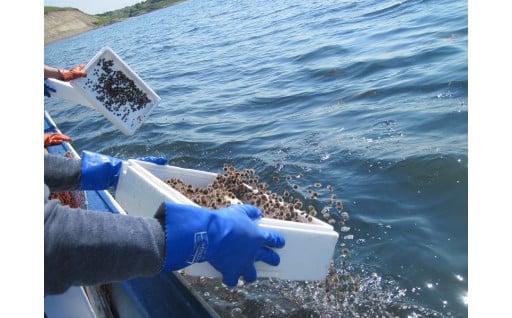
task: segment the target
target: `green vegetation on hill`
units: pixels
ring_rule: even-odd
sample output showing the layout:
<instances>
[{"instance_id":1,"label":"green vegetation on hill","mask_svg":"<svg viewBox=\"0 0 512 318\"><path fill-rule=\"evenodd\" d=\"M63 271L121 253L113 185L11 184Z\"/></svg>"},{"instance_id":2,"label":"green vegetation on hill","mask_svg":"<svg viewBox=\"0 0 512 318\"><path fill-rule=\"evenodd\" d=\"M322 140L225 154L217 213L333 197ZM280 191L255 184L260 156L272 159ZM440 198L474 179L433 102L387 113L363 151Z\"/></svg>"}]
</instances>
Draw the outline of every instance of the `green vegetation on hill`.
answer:
<instances>
[{"instance_id":1,"label":"green vegetation on hill","mask_svg":"<svg viewBox=\"0 0 512 318\"><path fill-rule=\"evenodd\" d=\"M50 12L59 11L71 10L75 10L74 8L70 7L61 7L45 6L44 9L44 13L46 14Z\"/></svg>"},{"instance_id":2,"label":"green vegetation on hill","mask_svg":"<svg viewBox=\"0 0 512 318\"><path fill-rule=\"evenodd\" d=\"M183 1L181 0L147 0L142 2L116 10L94 15L92 15L98 19L94 23L99 26L108 24L116 22L127 18L136 16L173 5L173 4ZM45 14L49 12L55 11L66 10L75 10L75 8L65 7L49 7L45 6L44 9Z\"/></svg>"},{"instance_id":3,"label":"green vegetation on hill","mask_svg":"<svg viewBox=\"0 0 512 318\"><path fill-rule=\"evenodd\" d=\"M116 10L100 14L96 14L98 16L125 18L130 17L142 14L155 10L170 6L170 5L174 4L180 0L147 0L142 2Z\"/></svg>"}]
</instances>

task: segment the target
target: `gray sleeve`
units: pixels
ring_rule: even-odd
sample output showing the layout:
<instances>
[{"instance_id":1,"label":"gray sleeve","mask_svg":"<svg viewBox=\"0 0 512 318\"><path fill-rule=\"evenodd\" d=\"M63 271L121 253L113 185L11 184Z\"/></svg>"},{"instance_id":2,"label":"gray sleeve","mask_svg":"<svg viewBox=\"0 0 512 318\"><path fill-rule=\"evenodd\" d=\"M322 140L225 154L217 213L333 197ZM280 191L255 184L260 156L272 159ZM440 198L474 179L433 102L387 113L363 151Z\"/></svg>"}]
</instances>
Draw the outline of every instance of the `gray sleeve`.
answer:
<instances>
[{"instance_id":1,"label":"gray sleeve","mask_svg":"<svg viewBox=\"0 0 512 318\"><path fill-rule=\"evenodd\" d=\"M61 205L59 200L48 200L49 190L45 184L44 230L44 287L45 295L62 293L72 286L86 286L119 281L142 276L151 276L159 273L165 260L165 220L159 219L84 210Z\"/></svg>"},{"instance_id":2,"label":"gray sleeve","mask_svg":"<svg viewBox=\"0 0 512 318\"><path fill-rule=\"evenodd\" d=\"M70 191L79 189L81 177L81 159L64 157L64 156L45 154L44 157L44 183L49 187L51 192Z\"/></svg>"}]
</instances>

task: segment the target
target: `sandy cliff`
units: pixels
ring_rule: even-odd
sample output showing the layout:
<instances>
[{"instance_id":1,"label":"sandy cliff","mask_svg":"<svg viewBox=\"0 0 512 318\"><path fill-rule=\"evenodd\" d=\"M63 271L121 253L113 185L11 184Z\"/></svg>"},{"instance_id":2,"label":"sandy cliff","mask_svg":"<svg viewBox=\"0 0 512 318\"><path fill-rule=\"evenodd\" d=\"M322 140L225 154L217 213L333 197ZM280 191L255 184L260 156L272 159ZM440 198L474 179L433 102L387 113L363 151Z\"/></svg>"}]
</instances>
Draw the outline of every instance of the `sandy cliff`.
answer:
<instances>
[{"instance_id":1,"label":"sandy cliff","mask_svg":"<svg viewBox=\"0 0 512 318\"><path fill-rule=\"evenodd\" d=\"M98 27L93 22L97 20L95 16L88 15L78 10L64 10L60 11L55 11L44 14L44 43L45 45L89 31Z\"/></svg>"}]
</instances>

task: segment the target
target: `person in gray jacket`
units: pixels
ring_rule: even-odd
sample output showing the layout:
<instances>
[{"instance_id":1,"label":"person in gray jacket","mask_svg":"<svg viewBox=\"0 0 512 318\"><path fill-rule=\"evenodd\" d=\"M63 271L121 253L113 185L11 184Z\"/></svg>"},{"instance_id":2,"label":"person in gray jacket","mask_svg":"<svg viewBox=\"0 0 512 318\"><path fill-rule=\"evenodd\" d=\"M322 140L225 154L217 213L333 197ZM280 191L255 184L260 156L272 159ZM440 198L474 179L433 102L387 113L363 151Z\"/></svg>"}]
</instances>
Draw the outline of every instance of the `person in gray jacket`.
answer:
<instances>
[{"instance_id":1,"label":"person in gray jacket","mask_svg":"<svg viewBox=\"0 0 512 318\"><path fill-rule=\"evenodd\" d=\"M240 278L249 283L256 280L255 261L262 261L274 266L279 265L280 257L273 249L285 246L284 236L260 227L253 221L263 215L256 206L246 204L234 205L216 210L170 202L162 202L152 218L89 210L62 205L58 199L49 199L50 192L82 190L102 190L116 187L122 163L120 159L98 153L83 151L80 158L74 158L45 154L44 165L44 295L64 293L69 287L101 284L178 270L194 263L207 261L222 274L223 283L231 287L236 286ZM166 159L151 157L149 161L165 164Z\"/></svg>"}]
</instances>

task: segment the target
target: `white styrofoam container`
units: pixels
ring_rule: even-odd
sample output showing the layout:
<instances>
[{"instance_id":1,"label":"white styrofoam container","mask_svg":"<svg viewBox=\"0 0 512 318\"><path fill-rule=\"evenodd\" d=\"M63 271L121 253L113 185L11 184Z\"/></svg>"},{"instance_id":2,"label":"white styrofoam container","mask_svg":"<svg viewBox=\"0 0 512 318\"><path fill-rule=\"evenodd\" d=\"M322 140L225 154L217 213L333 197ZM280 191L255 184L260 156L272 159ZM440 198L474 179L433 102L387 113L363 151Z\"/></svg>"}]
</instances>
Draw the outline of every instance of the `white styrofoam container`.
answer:
<instances>
[{"instance_id":1,"label":"white styrofoam container","mask_svg":"<svg viewBox=\"0 0 512 318\"><path fill-rule=\"evenodd\" d=\"M72 86L70 82L62 81L57 79L51 78L46 79L52 87L57 91L51 93L51 97L55 97L67 100L81 105L91 107L89 108L94 108L92 104L86 99L84 95L83 95Z\"/></svg>"},{"instance_id":2,"label":"white styrofoam container","mask_svg":"<svg viewBox=\"0 0 512 318\"><path fill-rule=\"evenodd\" d=\"M279 233L284 236L286 243L284 247L274 250L280 255L281 263L277 266L271 266L263 262L255 262L258 277L271 277L289 280L307 280L312 281L325 279L328 273L337 240L339 235L332 226L316 218L310 223L304 223L266 218L255 221L262 227ZM162 202L167 201L192 205L196 204L163 181L172 178L176 178L195 187L204 187L212 182L218 174L166 165L165 166L134 160L129 160L124 163L115 194L115 198L128 214L152 217ZM182 270L187 274L194 276L218 277L222 275L206 262L191 265Z\"/></svg>"},{"instance_id":3,"label":"white styrofoam container","mask_svg":"<svg viewBox=\"0 0 512 318\"><path fill-rule=\"evenodd\" d=\"M73 98L70 96L71 91L65 91L64 96L73 101L81 101L80 103L86 106L91 106L99 111L119 129L126 135L132 135L139 128L149 115L153 108L162 100L110 47L104 47L91 59L84 69L87 74L86 78L78 78L68 83L82 96Z\"/></svg>"}]
</instances>

